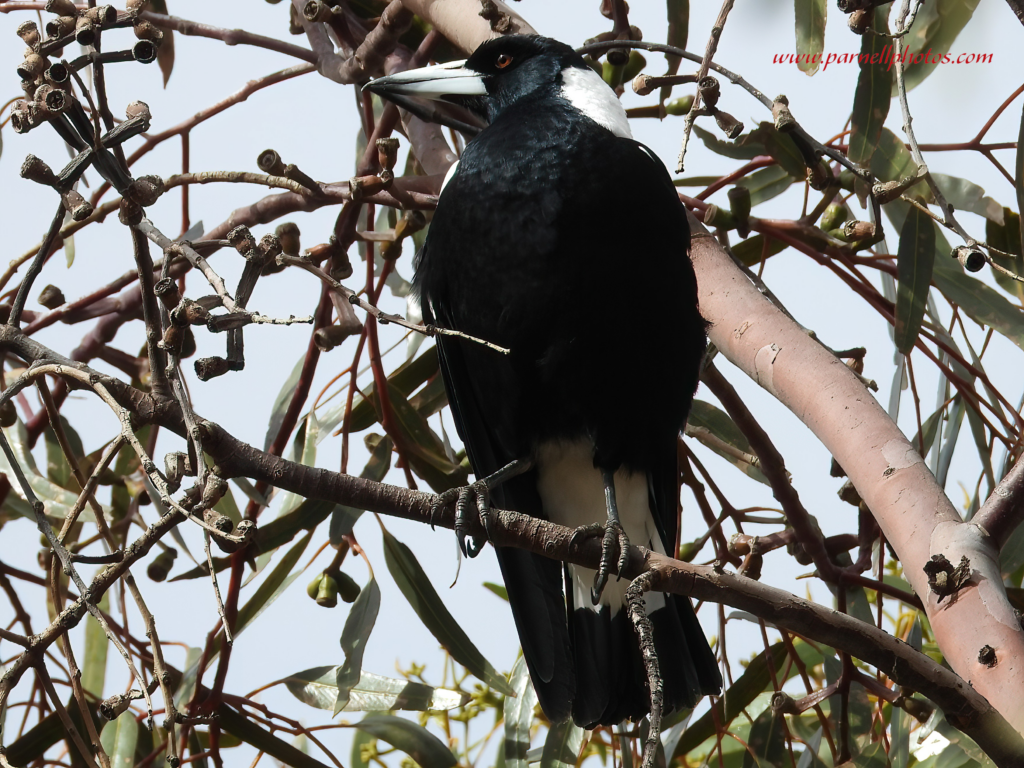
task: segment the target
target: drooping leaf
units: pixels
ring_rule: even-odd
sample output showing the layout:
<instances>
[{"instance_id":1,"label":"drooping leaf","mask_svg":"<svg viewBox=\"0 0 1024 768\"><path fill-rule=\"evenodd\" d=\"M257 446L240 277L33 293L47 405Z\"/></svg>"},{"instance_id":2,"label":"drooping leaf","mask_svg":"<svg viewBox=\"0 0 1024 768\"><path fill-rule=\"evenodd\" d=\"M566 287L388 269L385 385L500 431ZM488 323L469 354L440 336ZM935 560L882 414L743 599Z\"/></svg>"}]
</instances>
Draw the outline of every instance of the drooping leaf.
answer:
<instances>
[{"instance_id":1,"label":"drooping leaf","mask_svg":"<svg viewBox=\"0 0 1024 768\"><path fill-rule=\"evenodd\" d=\"M135 752L139 728L133 712L129 710L124 712L114 720L109 722L104 726L100 735L100 741L103 749L110 758L110 768L132 768L135 764Z\"/></svg>"},{"instance_id":2,"label":"drooping leaf","mask_svg":"<svg viewBox=\"0 0 1024 768\"><path fill-rule=\"evenodd\" d=\"M908 62L905 66L904 80L908 90L912 89L930 75L940 62L942 55L950 52L956 39L971 18L980 0L934 0L922 5L913 26L905 39L905 48L908 52ZM914 55L914 63L909 63L909 55ZM921 54L919 63L917 54Z\"/></svg>"},{"instance_id":3,"label":"drooping leaf","mask_svg":"<svg viewBox=\"0 0 1024 768\"><path fill-rule=\"evenodd\" d=\"M894 343L899 351L906 354L914 347L923 318L932 276L935 257L935 226L931 218L917 207L911 207L901 229L897 259L897 296L895 310Z\"/></svg>"},{"instance_id":4,"label":"drooping leaf","mask_svg":"<svg viewBox=\"0 0 1024 768\"><path fill-rule=\"evenodd\" d=\"M827 13L827 0L795 0L796 52L798 56L798 68L806 74L813 75L818 69L824 47L824 41Z\"/></svg>"},{"instance_id":5,"label":"drooping leaf","mask_svg":"<svg viewBox=\"0 0 1024 768\"><path fill-rule=\"evenodd\" d=\"M418 724L394 715L378 714L368 716L354 725L362 731L388 743L408 755L422 768L453 768L457 763L457 759L450 749L435 736Z\"/></svg>"},{"instance_id":6,"label":"drooping leaf","mask_svg":"<svg viewBox=\"0 0 1024 768\"><path fill-rule=\"evenodd\" d=\"M218 723L222 730L237 737L243 742L267 754L291 768L328 768L324 763L304 753L287 742L265 730L254 722L226 704L217 707Z\"/></svg>"},{"instance_id":7,"label":"drooping leaf","mask_svg":"<svg viewBox=\"0 0 1024 768\"><path fill-rule=\"evenodd\" d=\"M916 173L918 168L910 152L894 133L887 128L883 128L877 143L877 148L871 158L870 170L880 181L892 181L899 180ZM899 201L900 206L908 206L905 202Z\"/></svg>"},{"instance_id":8,"label":"drooping leaf","mask_svg":"<svg viewBox=\"0 0 1024 768\"><path fill-rule=\"evenodd\" d=\"M774 159L788 174L801 181L806 178L806 163L795 142L790 136L777 130L773 123L765 121L760 123L758 127L749 133L740 137L739 142L745 145L751 143L763 146L766 153Z\"/></svg>"},{"instance_id":9,"label":"drooping leaf","mask_svg":"<svg viewBox=\"0 0 1024 768\"><path fill-rule=\"evenodd\" d=\"M751 727L748 743L749 751L744 751L743 768L765 768L770 765L779 768L788 763L788 755L786 751L785 732L785 725L782 716L776 716L769 707L757 716Z\"/></svg>"},{"instance_id":10,"label":"drooping leaf","mask_svg":"<svg viewBox=\"0 0 1024 768\"><path fill-rule=\"evenodd\" d=\"M854 97L848 158L854 162L863 165L869 164L879 140L891 101L893 76L890 67L881 59L885 48L890 45L889 39L883 35L869 33L862 35L861 54L859 65L860 71ZM888 31L886 20L889 10L887 6L875 8L872 28L883 33Z\"/></svg>"},{"instance_id":11,"label":"drooping leaf","mask_svg":"<svg viewBox=\"0 0 1024 768\"><path fill-rule=\"evenodd\" d=\"M345 655L345 663L336 670L335 682L338 694L332 711L336 715L348 706L351 689L358 684L362 676L362 659L365 648L376 621L380 606L380 589L373 576L361 591L353 604L345 623L339 643Z\"/></svg>"},{"instance_id":12,"label":"drooping leaf","mask_svg":"<svg viewBox=\"0 0 1024 768\"><path fill-rule=\"evenodd\" d=\"M583 729L576 725L570 719L561 723L553 723L550 727L544 745L539 768L575 768L577 763L584 733ZM623 757L630 750L622 750Z\"/></svg>"},{"instance_id":13,"label":"drooping leaf","mask_svg":"<svg viewBox=\"0 0 1024 768\"><path fill-rule=\"evenodd\" d=\"M189 647L186 652L186 658L184 667L186 671L182 674L181 680L173 696L173 700L176 707L181 708L190 702L195 691L198 669L198 662L202 654L202 648Z\"/></svg>"},{"instance_id":14,"label":"drooping leaf","mask_svg":"<svg viewBox=\"0 0 1024 768\"><path fill-rule=\"evenodd\" d=\"M85 630L84 653L80 662L82 673L81 683L84 690L99 699L103 698L107 660L108 640L102 626L90 615L85 620ZM105 592L96 606L102 611L109 612L109 592Z\"/></svg>"},{"instance_id":15,"label":"drooping leaf","mask_svg":"<svg viewBox=\"0 0 1024 768\"><path fill-rule=\"evenodd\" d=\"M992 257L997 264L1019 276L1024 276L1024 258L1021 253L1020 215L1008 208L1003 208L1003 223L1000 224L991 219L986 221L986 242L998 250L1011 254L1011 258L992 253ZM992 274L999 286L1019 302L1024 302L1024 283L1006 275L994 269Z\"/></svg>"},{"instance_id":16,"label":"drooping leaf","mask_svg":"<svg viewBox=\"0 0 1024 768\"><path fill-rule=\"evenodd\" d=\"M687 44L690 9L689 0L666 0L667 19L668 23L666 44L685 50ZM674 74L678 69L681 60L679 57L666 55L669 67L668 72Z\"/></svg>"},{"instance_id":17,"label":"drooping leaf","mask_svg":"<svg viewBox=\"0 0 1024 768\"><path fill-rule=\"evenodd\" d=\"M859 686L850 686L848 697L847 717L851 734L867 733L870 727L872 714L872 708L864 689ZM824 655L824 668L826 679L830 685L839 679L842 671L842 664L836 656ZM839 719L841 715L840 695L837 693L829 697L830 710L829 717L835 734L839 732Z\"/></svg>"},{"instance_id":18,"label":"drooping leaf","mask_svg":"<svg viewBox=\"0 0 1024 768\"><path fill-rule=\"evenodd\" d=\"M401 440L411 467L415 473L426 481L435 492L440 492L467 484L468 472L464 467L448 458L443 442L428 424L425 418L412 407L404 396L389 386L390 403L394 419L394 427L401 432Z\"/></svg>"},{"instance_id":19,"label":"drooping leaf","mask_svg":"<svg viewBox=\"0 0 1024 768\"><path fill-rule=\"evenodd\" d=\"M694 124L692 130L711 152L733 159L750 160L758 156L767 154L767 150L759 140L755 139L747 141L742 136L736 141L727 141L720 139L713 133Z\"/></svg>"},{"instance_id":20,"label":"drooping leaf","mask_svg":"<svg viewBox=\"0 0 1024 768\"><path fill-rule=\"evenodd\" d=\"M779 195L786 191L795 179L781 165L775 165L760 169L738 181L736 185L746 187L750 192L751 206L755 206Z\"/></svg>"},{"instance_id":21,"label":"drooping leaf","mask_svg":"<svg viewBox=\"0 0 1024 768\"><path fill-rule=\"evenodd\" d=\"M969 211L997 224L1003 224L1003 207L992 198L985 195L985 190L975 183L963 178L933 172L931 175L948 203L952 205L956 210ZM930 191L926 185L922 183L919 189L926 194L926 199L930 202L932 198Z\"/></svg>"},{"instance_id":22,"label":"drooping leaf","mask_svg":"<svg viewBox=\"0 0 1024 768\"><path fill-rule=\"evenodd\" d=\"M780 642L757 655L748 665L743 674L736 679L714 706L715 712L707 712L685 730L671 756L671 760L684 756L716 733L718 727L726 727L772 683L768 665L772 664L777 676L785 664L787 654L785 646ZM821 656L803 642L797 642L796 647L805 664L813 665L821 662Z\"/></svg>"},{"instance_id":23,"label":"drooping leaf","mask_svg":"<svg viewBox=\"0 0 1024 768\"><path fill-rule=\"evenodd\" d=\"M437 688L413 681L383 677L363 670L356 684L350 689L347 702L341 711L390 711L394 710L433 711L450 710L466 704L470 699L469 694L443 688ZM336 681L340 666L321 666L298 672L283 680L290 693L309 706L334 712L339 690Z\"/></svg>"},{"instance_id":24,"label":"drooping leaf","mask_svg":"<svg viewBox=\"0 0 1024 768\"><path fill-rule=\"evenodd\" d=\"M484 582L483 586L503 600L508 601L507 589L502 585L490 582Z\"/></svg>"},{"instance_id":25,"label":"drooping leaf","mask_svg":"<svg viewBox=\"0 0 1024 768\"><path fill-rule=\"evenodd\" d=\"M787 244L777 239L771 239L767 252L765 253L764 245L765 239L763 235L755 235L732 246L732 252L743 264L749 267L759 263L763 257L767 258L782 252L787 248Z\"/></svg>"},{"instance_id":26,"label":"drooping leaf","mask_svg":"<svg viewBox=\"0 0 1024 768\"><path fill-rule=\"evenodd\" d=\"M886 753L884 745L880 742L874 742L867 745L856 757L853 761L855 768L886 768L890 765L889 758Z\"/></svg>"},{"instance_id":27,"label":"drooping leaf","mask_svg":"<svg viewBox=\"0 0 1024 768\"><path fill-rule=\"evenodd\" d=\"M736 466L751 478L768 485L768 481L761 470L756 456L746 438L727 413L707 402L695 399L692 404L686 427L686 434L698 440L726 460ZM744 459L742 455L749 456L751 460Z\"/></svg>"},{"instance_id":28,"label":"drooping leaf","mask_svg":"<svg viewBox=\"0 0 1024 768\"><path fill-rule=\"evenodd\" d=\"M407 397L440 370L436 347L431 346L418 357L399 366L388 377L389 391L393 388ZM365 400L360 393L355 396L349 419L349 434L362 431L378 422L378 407L376 403L376 384L372 383L361 390L369 398ZM321 440L336 428L343 420L345 407L343 403L321 414Z\"/></svg>"},{"instance_id":29,"label":"drooping leaf","mask_svg":"<svg viewBox=\"0 0 1024 768\"><path fill-rule=\"evenodd\" d=\"M295 438L296 442L295 446L296 454L294 460L303 465L311 467L315 466L318 440L320 430L315 413L310 412L302 422L301 428L297 432ZM303 498L291 492L286 492L281 495L278 508L279 512L278 516L284 515L295 510L302 502Z\"/></svg>"},{"instance_id":30,"label":"drooping leaf","mask_svg":"<svg viewBox=\"0 0 1024 768\"><path fill-rule=\"evenodd\" d=\"M166 87L173 69L175 56L173 31L165 28L162 40L158 48L157 61L162 74L163 86ZM167 16L168 12L166 0L150 0L150 10Z\"/></svg>"},{"instance_id":31,"label":"drooping leaf","mask_svg":"<svg viewBox=\"0 0 1024 768\"><path fill-rule=\"evenodd\" d=\"M524 657L520 656L513 667L509 680L510 685L515 691L515 697L506 696L503 706L504 730L505 735L503 753L506 768L529 768L527 757L531 742L530 730L533 718L533 709L538 700L531 681Z\"/></svg>"},{"instance_id":32,"label":"drooping leaf","mask_svg":"<svg viewBox=\"0 0 1024 768\"><path fill-rule=\"evenodd\" d=\"M390 468L391 456L393 445L391 438L376 436L378 440L372 448L369 460L360 474L361 478L381 482ZM337 504L332 513L329 532L332 545L339 545L343 536L351 532L354 525L364 511L345 505ZM370 441L368 436L367 440L368 448Z\"/></svg>"},{"instance_id":33,"label":"drooping leaf","mask_svg":"<svg viewBox=\"0 0 1024 768\"><path fill-rule=\"evenodd\" d=\"M382 527L384 546L385 562L396 583L424 625L456 661L495 690L505 695L514 695L514 691L504 679L483 656L444 605L412 551Z\"/></svg>"},{"instance_id":34,"label":"drooping leaf","mask_svg":"<svg viewBox=\"0 0 1024 768\"><path fill-rule=\"evenodd\" d=\"M351 768L369 768L370 763L363 758L363 747L376 741L373 735L357 729L352 739L351 755L350 762Z\"/></svg>"},{"instance_id":35,"label":"drooping leaf","mask_svg":"<svg viewBox=\"0 0 1024 768\"><path fill-rule=\"evenodd\" d=\"M276 399L272 410L266 435L263 450L267 451L276 439L291 401L293 394L298 383L305 360L305 351L300 357L288 377L283 384Z\"/></svg>"}]
</instances>

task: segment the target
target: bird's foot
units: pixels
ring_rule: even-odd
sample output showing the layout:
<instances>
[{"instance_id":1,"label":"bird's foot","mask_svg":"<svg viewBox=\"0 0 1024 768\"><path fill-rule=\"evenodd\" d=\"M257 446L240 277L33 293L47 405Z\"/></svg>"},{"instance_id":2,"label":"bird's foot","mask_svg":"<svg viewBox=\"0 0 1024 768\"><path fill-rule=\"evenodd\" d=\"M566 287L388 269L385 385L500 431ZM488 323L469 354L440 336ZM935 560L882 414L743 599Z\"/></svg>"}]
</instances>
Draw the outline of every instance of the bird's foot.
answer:
<instances>
[{"instance_id":1,"label":"bird's foot","mask_svg":"<svg viewBox=\"0 0 1024 768\"><path fill-rule=\"evenodd\" d=\"M526 471L532 467L532 461L527 459L513 461L495 473L466 486L450 489L434 496L429 513L431 528L437 523L442 510L454 502L455 506L455 523L454 528L461 552L466 556L472 558L477 556L483 548L484 542L492 538L490 499L490 492L502 483L511 478ZM471 526L471 515L474 506L486 534L486 540L468 533Z\"/></svg>"},{"instance_id":2,"label":"bird's foot","mask_svg":"<svg viewBox=\"0 0 1024 768\"><path fill-rule=\"evenodd\" d=\"M615 566L616 573L621 573L627 566L630 542L618 518L609 518L604 524L596 523L576 528L570 540L570 549L586 539L601 536L602 540L602 548L601 559L595 577L591 593L592 602L595 606L599 603L603 590L607 583L617 548L618 556Z\"/></svg>"}]
</instances>

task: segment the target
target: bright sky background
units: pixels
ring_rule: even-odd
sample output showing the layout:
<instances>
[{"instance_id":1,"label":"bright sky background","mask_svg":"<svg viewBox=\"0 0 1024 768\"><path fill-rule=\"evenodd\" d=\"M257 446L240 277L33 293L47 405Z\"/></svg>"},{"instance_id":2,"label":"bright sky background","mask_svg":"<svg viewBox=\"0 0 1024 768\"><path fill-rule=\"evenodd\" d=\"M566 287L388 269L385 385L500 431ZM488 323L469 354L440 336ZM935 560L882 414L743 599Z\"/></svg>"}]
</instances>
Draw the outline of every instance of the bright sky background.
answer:
<instances>
[{"instance_id":1,"label":"bright sky background","mask_svg":"<svg viewBox=\"0 0 1024 768\"><path fill-rule=\"evenodd\" d=\"M191 170L255 170L258 152L270 147L317 179L334 182L352 176L357 125L353 89L308 75L263 91L191 133ZM815 137L824 141L843 130L858 72L856 65L834 65L810 79L791 65L772 65L772 55L794 51L793 3L784 0L737 0L715 59L771 96L785 92L797 119ZM994 54L993 64L942 67L909 96L920 143L969 140L1018 83L1021 26L1003 2L984 2L951 50ZM119 64L107 68L111 104L117 116L133 100L142 99L152 107L154 132L162 130L239 89L249 79L293 65L293 59L264 50L175 35L176 65L167 90L161 88L158 68ZM304 586L328 560L325 554L236 644L226 689L240 694L306 667L343 662L338 640L348 608L321 609L304 595ZM770 260L763 278L798 320L834 349L866 346L866 376L877 380L885 407L894 368L888 326L825 270L791 250ZM387 518L386 527L414 550L451 611L497 669L511 669L519 645L507 606L480 584L501 579L492 551L462 565L458 580L454 535ZM282 384L307 347L308 326L248 328L246 332L246 370L202 384L186 368L197 412L262 447L271 406ZM828 534L856 530L855 510L835 497L841 481L828 477L829 455L793 415L724 362L720 365L777 443L806 506ZM68 155L52 131L41 129L22 137L4 130L0 175L3 264L39 241L54 204L52 191L17 178L24 155L34 152L58 171ZM381 614L363 662L366 669L386 676L414 661L427 664L426 679L437 682L441 669L438 646L399 594L385 568L376 524L367 516L355 530L375 566L383 595ZM70 269L59 252L46 267L28 305L35 310L39 288L53 282L71 301L133 268L129 235L112 217L104 227L91 226L75 238L77 256ZM216 619L216 607L208 580L172 585L150 583L137 567L143 592L154 611L162 637L200 647ZM305 43L286 34L287 4L168 0L171 14ZM541 32L576 45L611 26L596 13L597 2L524 0L514 7ZM311 276L292 270L259 282L249 306L275 316L309 313L320 290ZM204 185L191 188L191 218L212 227L266 191L237 185ZM1013 205L1013 188L979 154L943 153L927 157L934 171L971 178L1003 205ZM117 420L92 398L78 393L64 410L91 451L115 436ZM775 504L768 491L697 445L696 450L736 506ZM26 522L13 522L3 529L0 558L12 565L34 571L39 534ZM633 132L672 168L682 131L682 119L634 121ZM18 87L13 71L23 50L13 31L27 14L0 15L0 98L5 101ZM1004 341L987 356L988 368L1012 401L1020 351ZM771 116L747 94L723 81L721 106L751 127ZM722 175L739 163L712 154L697 140L691 141L685 175ZM180 168L180 143L173 139L148 155L132 172L168 176ZM664 4L634 0L630 19L651 40L664 41ZM337 208L287 217L300 226L304 248L327 239ZM327 715L302 706L281 687L260 695L267 706L309 723L327 723ZM693 2L688 50L702 52L719 3ZM831 3L825 51L858 52L861 44ZM175 190L148 211L151 219L171 238L180 232L180 195ZM779 553L766 558L764 581L803 593L790 557ZM313 394L350 363L354 340L321 358ZM38 339L68 353L92 324L48 328ZM760 649L759 636L731 623L729 653L734 664ZM973 486L978 462L956 459L947 486L955 505L963 504L957 480ZM755 210L756 215L792 218L800 203L797 188ZM1021 107L1014 104L989 132L990 141L1014 141ZM243 261L226 249L211 262L233 287ZM113 346L134 352L142 346L142 325L136 321L121 331ZM704 531L694 503L684 498L684 542ZM329 438L320 445L317 465L337 469L341 440ZM343 762L348 759L348 731L322 734ZM223 339L199 332L200 356L223 353ZM934 402L935 377L928 372L918 379L925 410ZM357 474L367 459L360 435L354 437L350 469ZM910 399L906 399L899 423L910 436L916 430ZM978 239L984 238L984 221L967 213L960 220ZM44 603L40 589L20 587L24 603L37 608ZM182 527L194 555L203 553L198 529ZM156 456L182 448L181 440L163 435ZM110 681L127 679L113 652L107 669ZM128 32L108 36L107 51L133 39ZM712 609L700 612L709 635L718 633ZM887 126L899 135L899 106L894 100ZM362 584L365 567L349 559L346 570ZM235 751L224 754L231 765L247 765L250 759ZM412 273L409 249L397 265L406 278ZM167 660L182 667L184 651L172 646ZM661 56L648 55L648 72L660 74ZM627 306L622 319L650 332ZM191 275L189 296L209 292ZM397 337L393 326L382 330L382 348ZM651 102L626 92L626 107ZM185 570L188 557L180 552L174 573ZM389 369L401 362L401 347L389 357ZM1012 169L1013 152L1001 152L1000 161ZM887 226L889 249L895 252L896 240ZM152 506L142 508L147 521L155 519ZM253 229L257 238L277 223ZM322 541L318 533L305 557ZM37 609L37 631L46 621ZM4 602L0 622L10 621Z\"/></svg>"}]
</instances>

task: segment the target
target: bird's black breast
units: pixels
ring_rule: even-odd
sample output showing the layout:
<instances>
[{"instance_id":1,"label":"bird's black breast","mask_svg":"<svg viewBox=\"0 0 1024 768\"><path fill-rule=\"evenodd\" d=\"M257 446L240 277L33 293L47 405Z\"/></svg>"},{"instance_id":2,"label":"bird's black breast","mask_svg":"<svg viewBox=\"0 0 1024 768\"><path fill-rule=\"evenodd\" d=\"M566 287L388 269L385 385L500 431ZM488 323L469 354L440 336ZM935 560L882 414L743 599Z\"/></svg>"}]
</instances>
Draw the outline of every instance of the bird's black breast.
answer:
<instances>
[{"instance_id":1,"label":"bird's black breast","mask_svg":"<svg viewBox=\"0 0 1024 768\"><path fill-rule=\"evenodd\" d=\"M558 99L521 99L465 148L456 173L442 192L417 268L416 283L426 315L439 325L459 330L512 349L507 357L470 342L442 339L441 348L450 400L477 474L484 474L513 459L527 455L538 442L553 438L592 438L599 465L648 469L659 461L686 418L706 340L697 305L695 280L688 256L689 232L684 211L663 165L637 142L615 136Z\"/></svg>"}]
</instances>

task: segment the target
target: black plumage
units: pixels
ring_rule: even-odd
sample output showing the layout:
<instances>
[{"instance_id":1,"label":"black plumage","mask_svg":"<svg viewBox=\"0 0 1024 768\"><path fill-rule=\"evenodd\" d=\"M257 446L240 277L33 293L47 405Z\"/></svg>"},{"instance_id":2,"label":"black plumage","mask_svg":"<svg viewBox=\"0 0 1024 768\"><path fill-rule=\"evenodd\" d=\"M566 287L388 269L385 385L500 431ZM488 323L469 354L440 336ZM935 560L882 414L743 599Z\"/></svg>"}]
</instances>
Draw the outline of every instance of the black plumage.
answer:
<instances>
[{"instance_id":1,"label":"black plumage","mask_svg":"<svg viewBox=\"0 0 1024 768\"><path fill-rule=\"evenodd\" d=\"M690 406L706 345L705 324L698 310L695 275L687 253L690 235L686 215L664 166L649 149L629 138L624 112L612 92L570 47L542 37L511 36L485 42L461 68L445 65L371 82L370 90L449 98L467 106L491 122L467 147L443 189L424 246L418 256L415 281L426 321L510 348L508 357L470 341L446 336L438 339L442 371L455 422L477 476L483 478L517 459L532 459L535 467L492 490L493 504L571 526L605 521L601 470L614 474L621 519L634 544L671 552L676 538L678 492L676 443ZM573 719L586 728L643 716L649 709L649 695L636 637L621 603L622 584L609 583L601 604L594 606L585 588L592 573L570 568L563 588L562 564L518 549L498 548L498 556L525 656L541 705L552 720ZM694 704L701 694L718 692L721 682L716 663L688 599L651 594L647 601L665 685L666 710Z\"/></svg>"}]
</instances>

